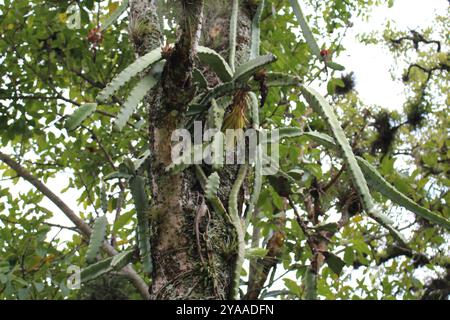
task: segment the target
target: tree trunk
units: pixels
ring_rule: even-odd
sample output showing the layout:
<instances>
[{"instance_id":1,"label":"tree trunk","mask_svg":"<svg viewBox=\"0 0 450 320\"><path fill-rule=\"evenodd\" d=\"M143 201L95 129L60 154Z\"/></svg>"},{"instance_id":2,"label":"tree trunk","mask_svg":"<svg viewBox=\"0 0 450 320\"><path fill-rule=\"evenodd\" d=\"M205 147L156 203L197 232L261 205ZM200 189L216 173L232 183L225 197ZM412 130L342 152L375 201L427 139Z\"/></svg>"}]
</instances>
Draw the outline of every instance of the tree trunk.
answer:
<instances>
[{"instance_id":1,"label":"tree trunk","mask_svg":"<svg viewBox=\"0 0 450 320\"><path fill-rule=\"evenodd\" d=\"M152 257L154 267L150 292L153 299L221 299L230 298L230 285L232 281L236 256L235 233L232 225L220 214L214 211L203 198L203 192L192 167L179 174L168 173L165 169L171 162L171 135L174 130L185 126L185 112L196 91L191 79L194 65L203 71L210 87L216 86L219 80L203 66L196 65L194 53L197 43L212 48L228 59L230 8L227 2L216 0L207 0L202 9L202 1L192 0L190 1L177 1L182 4L179 14L180 36L173 50L167 50L167 59L160 83L146 98L149 126L149 145L152 156L149 172L151 183L151 209L149 213L151 232ZM131 5L130 22L130 37L137 55L141 55L161 45L156 1L134 0ZM249 55L252 11L243 2L239 11L236 57L236 65L247 60ZM220 173L221 181L219 196L226 209L230 190L234 182L237 170L237 166L224 166ZM209 174L210 169L205 166L204 171ZM201 34L197 29L201 21Z\"/></svg>"}]
</instances>

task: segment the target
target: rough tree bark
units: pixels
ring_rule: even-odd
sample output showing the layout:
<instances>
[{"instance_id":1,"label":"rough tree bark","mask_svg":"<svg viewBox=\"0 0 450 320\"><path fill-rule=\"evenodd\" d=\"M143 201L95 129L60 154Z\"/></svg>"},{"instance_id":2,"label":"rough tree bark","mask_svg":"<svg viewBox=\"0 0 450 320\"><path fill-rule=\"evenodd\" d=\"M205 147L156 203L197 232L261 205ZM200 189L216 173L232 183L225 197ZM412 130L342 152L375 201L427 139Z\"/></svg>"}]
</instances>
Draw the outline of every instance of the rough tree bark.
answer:
<instances>
[{"instance_id":1,"label":"rough tree bark","mask_svg":"<svg viewBox=\"0 0 450 320\"><path fill-rule=\"evenodd\" d=\"M200 0L169 1L174 8L179 26L179 37L173 49L165 48L166 62L160 83L146 98L149 126L149 145L152 156L149 174L151 181L151 207L150 214L152 255L154 267L150 292L153 299L224 299L230 297L230 288L236 256L236 249L233 228L226 219L210 207L206 210L203 192L193 169L188 169L178 174L168 173L165 169L171 162L171 135L174 130L185 126L185 112L195 93L195 88L192 82L192 70L195 66L203 71L210 87L217 85L219 80L204 66L199 65L195 58L195 48L199 44L212 48L228 59L230 10L227 2L216 0L209 0L204 3ZM162 45L157 12L157 0L136 0L131 3L129 34L137 55L141 55ZM236 66L247 60L249 55L252 11L245 1L241 1L239 12L236 57ZM235 179L237 166L226 166L220 171L221 185L219 196L226 208L229 193ZM204 171L208 173L209 169L205 166Z\"/></svg>"}]
</instances>

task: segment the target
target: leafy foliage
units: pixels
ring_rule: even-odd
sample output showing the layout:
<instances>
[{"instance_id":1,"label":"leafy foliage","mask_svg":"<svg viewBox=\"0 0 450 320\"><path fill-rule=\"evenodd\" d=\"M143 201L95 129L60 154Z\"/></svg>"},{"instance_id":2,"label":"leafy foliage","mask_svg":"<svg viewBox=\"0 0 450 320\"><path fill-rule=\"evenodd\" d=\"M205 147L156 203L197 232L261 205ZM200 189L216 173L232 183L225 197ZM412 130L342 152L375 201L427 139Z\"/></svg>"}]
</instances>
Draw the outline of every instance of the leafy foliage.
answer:
<instances>
[{"instance_id":1,"label":"leafy foliage","mask_svg":"<svg viewBox=\"0 0 450 320\"><path fill-rule=\"evenodd\" d=\"M127 122L130 118L132 114L136 109L140 101L144 98L146 94L156 83L156 81L152 75L147 75L140 80L138 84L134 87L126 101L120 111L115 122L114 126L119 132L123 129Z\"/></svg>"},{"instance_id":2,"label":"leafy foliage","mask_svg":"<svg viewBox=\"0 0 450 320\"><path fill-rule=\"evenodd\" d=\"M236 46L237 46L237 30L238 20L239 4L239 0L232 0L232 5L230 23L229 41L230 45L229 54L229 62L231 69L231 70L235 71Z\"/></svg>"},{"instance_id":3,"label":"leafy foliage","mask_svg":"<svg viewBox=\"0 0 450 320\"><path fill-rule=\"evenodd\" d=\"M277 60L275 56L271 54L268 54L263 56L259 56L249 61L242 64L237 68L233 78L234 81L240 83L246 82L249 78L255 74L255 72L272 63Z\"/></svg>"},{"instance_id":4,"label":"leafy foliage","mask_svg":"<svg viewBox=\"0 0 450 320\"><path fill-rule=\"evenodd\" d=\"M262 147L260 143L257 147L256 152L255 163L253 188L252 192L248 206L246 210L246 219L245 228L247 227L254 212L255 207L258 201L262 187L263 178L262 175ZM259 129L260 124L259 117L259 105L257 97L254 93L250 93L250 102L252 110L252 120L254 129Z\"/></svg>"},{"instance_id":5,"label":"leafy foliage","mask_svg":"<svg viewBox=\"0 0 450 320\"><path fill-rule=\"evenodd\" d=\"M80 274L82 283L83 282L87 282L97 278L113 270L111 266L112 257L102 260L90 265L82 270Z\"/></svg>"},{"instance_id":6,"label":"leafy foliage","mask_svg":"<svg viewBox=\"0 0 450 320\"><path fill-rule=\"evenodd\" d=\"M311 51L317 58L321 59L320 49L307 22L303 14L303 12L298 1L299 0L290 0L290 3L295 14L298 22L299 23L304 37Z\"/></svg>"},{"instance_id":7,"label":"leafy foliage","mask_svg":"<svg viewBox=\"0 0 450 320\"><path fill-rule=\"evenodd\" d=\"M316 300L317 298L317 275L309 268L308 268L305 273L305 280L304 278L305 286L305 299L310 300Z\"/></svg>"},{"instance_id":8,"label":"leafy foliage","mask_svg":"<svg viewBox=\"0 0 450 320\"><path fill-rule=\"evenodd\" d=\"M139 58L121 72L101 91L97 97L97 100L101 102L105 101L131 79L139 73L143 71L150 66L154 64L162 59L161 50L162 49L158 48ZM150 87L152 86L148 77L146 81L147 81ZM141 86L139 91L142 92ZM144 86L144 84L141 85Z\"/></svg>"},{"instance_id":9,"label":"leafy foliage","mask_svg":"<svg viewBox=\"0 0 450 320\"><path fill-rule=\"evenodd\" d=\"M229 206L228 211L237 236L237 255L234 270L232 283L230 291L230 299L238 299L240 279L242 267L245 255L245 235L243 230L243 226L241 220L239 216L238 205L238 195L241 188L246 175L248 169L247 165L242 165L239 170L237 177L230 192L229 201Z\"/></svg>"},{"instance_id":10,"label":"leafy foliage","mask_svg":"<svg viewBox=\"0 0 450 320\"><path fill-rule=\"evenodd\" d=\"M400 233L392 226L392 222L384 215L376 210L366 181L348 141L337 119L332 110L331 106L327 103L325 99L312 89L306 87L302 87L302 92L304 96L309 103L317 112L324 116L330 129L333 134L337 144L347 164L351 174L353 182L359 193L363 204L368 214L375 220L389 230L394 237L402 244L405 245L406 241Z\"/></svg>"},{"instance_id":11,"label":"leafy foliage","mask_svg":"<svg viewBox=\"0 0 450 320\"><path fill-rule=\"evenodd\" d=\"M358 157L358 162L366 178L369 182L370 187L379 192L395 203L428 220L445 228L450 229L450 221L442 217L419 205L410 199L385 180L375 168L363 158Z\"/></svg>"},{"instance_id":12,"label":"leafy foliage","mask_svg":"<svg viewBox=\"0 0 450 320\"><path fill-rule=\"evenodd\" d=\"M217 196L217 192L220 186L220 179L219 175L215 172L213 172L208 178L205 188L205 195L207 199L212 199Z\"/></svg>"},{"instance_id":13,"label":"leafy foliage","mask_svg":"<svg viewBox=\"0 0 450 320\"><path fill-rule=\"evenodd\" d=\"M70 115L66 121L66 126L67 130L71 131L74 130L81 125L82 122L95 112L97 105L96 103L88 103L81 106L71 115Z\"/></svg>"},{"instance_id":14,"label":"leafy foliage","mask_svg":"<svg viewBox=\"0 0 450 320\"><path fill-rule=\"evenodd\" d=\"M211 69L215 71L218 76L223 82L230 82L233 76L233 72L229 64L225 61L223 57L213 50L207 47L199 46L197 50L197 56L199 57L200 61L206 64L211 67Z\"/></svg>"},{"instance_id":15,"label":"leafy foliage","mask_svg":"<svg viewBox=\"0 0 450 320\"><path fill-rule=\"evenodd\" d=\"M294 87L299 85L300 83L300 79L299 77L283 73L272 72L268 72L270 73L267 73L267 86L270 87Z\"/></svg>"},{"instance_id":16,"label":"leafy foliage","mask_svg":"<svg viewBox=\"0 0 450 320\"><path fill-rule=\"evenodd\" d=\"M264 10L265 4L265 0L262 0L258 5L252 21L252 33L251 40L250 59L253 59L260 55L260 22L262 14Z\"/></svg>"},{"instance_id":17,"label":"leafy foliage","mask_svg":"<svg viewBox=\"0 0 450 320\"><path fill-rule=\"evenodd\" d=\"M133 198L135 205L137 216L137 231L136 231L139 250L144 272L151 273L153 268L152 264L151 255L149 232L149 227L147 214L148 210L148 199L146 195L145 188L145 178L139 176L135 176L130 179L130 187Z\"/></svg>"},{"instance_id":18,"label":"leafy foliage","mask_svg":"<svg viewBox=\"0 0 450 320\"><path fill-rule=\"evenodd\" d=\"M98 278L114 270L120 270L129 263L130 263L133 257L133 251L124 251L114 256L104 259L97 262L86 267L86 268L82 269L80 273L81 281L85 283Z\"/></svg>"},{"instance_id":19,"label":"leafy foliage","mask_svg":"<svg viewBox=\"0 0 450 320\"><path fill-rule=\"evenodd\" d=\"M222 128L225 110L225 106L221 103L219 104L215 99L211 99L211 106L208 113L208 118L207 122L209 127L215 129L220 129Z\"/></svg>"},{"instance_id":20,"label":"leafy foliage","mask_svg":"<svg viewBox=\"0 0 450 320\"><path fill-rule=\"evenodd\" d=\"M118 20L119 17L127 10L129 2L129 0L122 0L122 2L118 8L110 15L102 25L100 29L101 32L106 30L107 29Z\"/></svg>"},{"instance_id":21,"label":"leafy foliage","mask_svg":"<svg viewBox=\"0 0 450 320\"><path fill-rule=\"evenodd\" d=\"M298 0L289 0L297 19L302 31L304 37L311 51L315 56L321 60L324 60L325 64L332 69L342 71L346 68L332 61L327 60L330 58L323 56L319 47L307 22L304 16L301 8L299 4Z\"/></svg>"},{"instance_id":22,"label":"leafy foliage","mask_svg":"<svg viewBox=\"0 0 450 320\"><path fill-rule=\"evenodd\" d=\"M104 240L106 235L106 231L108 222L106 216L102 216L97 218L94 223L87 253L86 254L86 259L90 264L95 260L100 250L100 248Z\"/></svg>"},{"instance_id":23,"label":"leafy foliage","mask_svg":"<svg viewBox=\"0 0 450 320\"><path fill-rule=\"evenodd\" d=\"M129 263L130 263L133 257L134 252L131 250L127 250L129 251L124 251L114 256L113 257L110 265L113 269L118 270L122 269L125 266Z\"/></svg>"},{"instance_id":24,"label":"leafy foliage","mask_svg":"<svg viewBox=\"0 0 450 320\"><path fill-rule=\"evenodd\" d=\"M450 221L447 219L436 214L414 202L384 179L381 175L368 161L361 157L356 156L356 159L366 180L369 187L379 192L395 203L426 219L443 227L448 229L450 225ZM329 135L313 132L303 132L298 128L286 127L280 129L277 139L270 138L262 141L273 143L278 142L284 138L288 138L304 136L316 142L329 148L335 148L336 145L332 137L328 136Z\"/></svg>"}]
</instances>

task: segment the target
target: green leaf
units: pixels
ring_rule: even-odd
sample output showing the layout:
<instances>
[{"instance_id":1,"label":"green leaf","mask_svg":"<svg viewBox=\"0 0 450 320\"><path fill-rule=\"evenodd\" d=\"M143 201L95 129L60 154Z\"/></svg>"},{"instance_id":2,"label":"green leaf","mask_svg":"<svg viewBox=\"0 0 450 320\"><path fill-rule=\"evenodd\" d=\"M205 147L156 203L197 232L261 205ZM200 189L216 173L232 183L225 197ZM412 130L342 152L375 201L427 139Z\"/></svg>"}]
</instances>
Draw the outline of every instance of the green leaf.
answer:
<instances>
[{"instance_id":1,"label":"green leaf","mask_svg":"<svg viewBox=\"0 0 450 320\"><path fill-rule=\"evenodd\" d=\"M294 13L301 28L304 38L310 49L313 54L322 61L324 61L327 67L334 70L341 71L346 70L343 66L331 61L327 61L320 55L321 51L308 24L305 18L302 10L298 0L289 0L290 3L293 9Z\"/></svg>"},{"instance_id":2,"label":"green leaf","mask_svg":"<svg viewBox=\"0 0 450 320\"><path fill-rule=\"evenodd\" d=\"M262 138L260 143L275 143L280 141L285 138L289 138L298 137L302 136L304 133L301 128L295 127L282 127L284 128L279 128L277 129L278 133L278 135L274 135L269 131L267 132L267 136Z\"/></svg>"},{"instance_id":3,"label":"green leaf","mask_svg":"<svg viewBox=\"0 0 450 320\"><path fill-rule=\"evenodd\" d=\"M447 219L419 205L398 190L381 176L381 175L367 160L357 156L356 159L369 186L373 189L397 204L431 222L439 225L447 229L450 229L450 221ZM306 132L301 134L327 147L333 148L337 147L332 137L322 133L314 132ZM292 133L294 133L293 129Z\"/></svg>"},{"instance_id":4,"label":"green leaf","mask_svg":"<svg viewBox=\"0 0 450 320\"><path fill-rule=\"evenodd\" d=\"M254 174L253 188L249 203L246 209L246 216L245 227L247 227L253 215L253 212L258 201L262 187L262 182L263 178L262 173L262 147L260 143L256 147ZM255 93L251 92L249 94L251 107L253 127L254 129L258 130L260 125L259 114L259 104L258 99Z\"/></svg>"},{"instance_id":5,"label":"green leaf","mask_svg":"<svg viewBox=\"0 0 450 320\"><path fill-rule=\"evenodd\" d=\"M68 117L65 123L65 126L68 131L70 131L74 130L81 125L82 122L96 111L97 107L97 103L86 103L76 109L73 114Z\"/></svg>"},{"instance_id":6,"label":"green leaf","mask_svg":"<svg viewBox=\"0 0 450 320\"><path fill-rule=\"evenodd\" d=\"M328 265L332 271L338 275L340 274L342 270L345 265L345 262L337 256L332 253L328 252L324 253L324 254L326 258L325 260Z\"/></svg>"},{"instance_id":7,"label":"green leaf","mask_svg":"<svg viewBox=\"0 0 450 320\"><path fill-rule=\"evenodd\" d=\"M134 162L129 158L125 157L123 161L123 164L125 168L127 173L131 174L135 174L136 170L135 165L134 167ZM120 168L119 169L120 171Z\"/></svg>"},{"instance_id":8,"label":"green leaf","mask_svg":"<svg viewBox=\"0 0 450 320\"><path fill-rule=\"evenodd\" d=\"M114 231L116 232L122 229L125 225L129 223L134 215L134 211L128 211L127 213L121 214L114 224Z\"/></svg>"},{"instance_id":9,"label":"green leaf","mask_svg":"<svg viewBox=\"0 0 450 320\"><path fill-rule=\"evenodd\" d=\"M317 300L317 276L315 272L310 268L312 267L308 267L305 273L304 277L305 295L305 299L308 300Z\"/></svg>"},{"instance_id":10,"label":"green leaf","mask_svg":"<svg viewBox=\"0 0 450 320\"><path fill-rule=\"evenodd\" d=\"M129 251L124 251L119 253L113 257L110 264L111 268L118 270L122 269L124 267L132 261L134 254L133 250L127 250Z\"/></svg>"},{"instance_id":11,"label":"green leaf","mask_svg":"<svg viewBox=\"0 0 450 320\"><path fill-rule=\"evenodd\" d=\"M364 240L360 239L353 239L353 248L362 254L370 255L371 253L370 247L368 245Z\"/></svg>"},{"instance_id":12,"label":"green leaf","mask_svg":"<svg viewBox=\"0 0 450 320\"><path fill-rule=\"evenodd\" d=\"M294 13L301 28L304 37L312 53L320 59L322 59L321 55L320 54L320 49L304 16L301 8L298 2L298 0L289 0L290 3L293 9Z\"/></svg>"},{"instance_id":13,"label":"green leaf","mask_svg":"<svg viewBox=\"0 0 450 320\"><path fill-rule=\"evenodd\" d=\"M228 212L232 223L234 227L237 237L237 248L236 252L237 254L234 271L233 278L230 291L230 295L232 299L236 299L238 297L241 272L245 254L245 235L241 219L239 215L238 204L238 196L247 173L248 167L249 165L245 164L240 166L238 173L229 194Z\"/></svg>"},{"instance_id":14,"label":"green leaf","mask_svg":"<svg viewBox=\"0 0 450 320\"><path fill-rule=\"evenodd\" d=\"M450 230L450 221L447 219L417 204L405 195L399 191L392 185L382 177L380 173L367 161L361 157L357 157L358 162L371 188L381 193L381 194L395 203L405 208L419 216L431 222Z\"/></svg>"},{"instance_id":15,"label":"green leaf","mask_svg":"<svg viewBox=\"0 0 450 320\"><path fill-rule=\"evenodd\" d=\"M230 28L229 33L229 64L234 73L235 70L235 61L237 41L237 32L239 12L239 0L231 0L232 4L231 5Z\"/></svg>"},{"instance_id":16,"label":"green leaf","mask_svg":"<svg viewBox=\"0 0 450 320\"><path fill-rule=\"evenodd\" d=\"M134 176L129 182L132 195L135 205L137 216L137 239L141 261L143 266L144 273L151 273L153 268L152 264L151 255L149 228L149 223L147 214L148 210L148 199L147 195L145 191L145 178L140 176Z\"/></svg>"},{"instance_id":17,"label":"green leaf","mask_svg":"<svg viewBox=\"0 0 450 320\"><path fill-rule=\"evenodd\" d=\"M266 75L266 83L267 87L296 87L300 85L301 83L301 79L297 76L292 75L278 72L268 72Z\"/></svg>"},{"instance_id":18,"label":"green leaf","mask_svg":"<svg viewBox=\"0 0 450 320\"><path fill-rule=\"evenodd\" d=\"M265 4L265 0L262 0L259 4L255 13L252 20L252 29L251 40L250 59L253 59L259 56L260 50L260 22L262 14Z\"/></svg>"},{"instance_id":19,"label":"green leaf","mask_svg":"<svg viewBox=\"0 0 450 320\"><path fill-rule=\"evenodd\" d=\"M27 287L29 284L29 283L21 278L16 276L12 274L11 273L12 281L13 281L19 284L20 285Z\"/></svg>"},{"instance_id":20,"label":"green leaf","mask_svg":"<svg viewBox=\"0 0 450 320\"><path fill-rule=\"evenodd\" d=\"M332 69L337 71L341 71L345 70L345 67L337 63L331 61L327 61L325 62L327 66L328 67Z\"/></svg>"},{"instance_id":21,"label":"green leaf","mask_svg":"<svg viewBox=\"0 0 450 320\"><path fill-rule=\"evenodd\" d=\"M207 81L199 69L195 68L194 67L193 74L193 79L200 89L207 89L208 85Z\"/></svg>"},{"instance_id":22,"label":"green leaf","mask_svg":"<svg viewBox=\"0 0 450 320\"><path fill-rule=\"evenodd\" d=\"M203 113L206 109L206 106L202 104L190 104L186 113L187 114L185 115L190 117L199 114Z\"/></svg>"},{"instance_id":23,"label":"green leaf","mask_svg":"<svg viewBox=\"0 0 450 320\"><path fill-rule=\"evenodd\" d=\"M197 55L200 61L206 64L215 72L222 82L228 82L232 80L233 76L233 72L229 64L225 61L223 57L215 51L207 47L199 46L197 49Z\"/></svg>"},{"instance_id":24,"label":"green leaf","mask_svg":"<svg viewBox=\"0 0 450 320\"><path fill-rule=\"evenodd\" d=\"M289 197L289 196L292 192L291 187L289 181L286 177L277 175L268 175L267 178L270 184L276 192L276 193L282 197Z\"/></svg>"},{"instance_id":25,"label":"green leaf","mask_svg":"<svg viewBox=\"0 0 450 320\"><path fill-rule=\"evenodd\" d=\"M300 287L299 286L296 281L292 280L293 279L284 278L283 280L285 285L289 290L291 292L298 297L300 297L301 293Z\"/></svg>"},{"instance_id":26,"label":"green leaf","mask_svg":"<svg viewBox=\"0 0 450 320\"><path fill-rule=\"evenodd\" d=\"M285 127L281 128L278 128L278 136L273 134L269 130L266 136L261 138L261 143L276 143L285 138L304 137L322 145L329 148L335 148L336 146L333 138L326 134L314 131L304 132L300 128L294 127Z\"/></svg>"},{"instance_id":27,"label":"green leaf","mask_svg":"<svg viewBox=\"0 0 450 320\"><path fill-rule=\"evenodd\" d=\"M214 172L208 177L205 189L205 195L208 200L212 199L217 196L217 193L220 186L220 178L216 171Z\"/></svg>"},{"instance_id":28,"label":"green leaf","mask_svg":"<svg viewBox=\"0 0 450 320\"><path fill-rule=\"evenodd\" d=\"M108 202L106 190L106 186L104 181L101 181L100 192L100 199L102 211L106 214L108 210Z\"/></svg>"},{"instance_id":29,"label":"green leaf","mask_svg":"<svg viewBox=\"0 0 450 320\"><path fill-rule=\"evenodd\" d=\"M391 220L386 216L375 209L373 200L363 174L350 145L331 107L325 99L318 93L314 90L308 87L302 86L301 89L303 95L307 101L315 111L324 117L327 122L328 126L334 137L337 145L348 167L354 185L358 192L365 209L368 215L389 231L393 237L403 245L406 246L406 241L398 230L394 228Z\"/></svg>"},{"instance_id":30,"label":"green leaf","mask_svg":"<svg viewBox=\"0 0 450 320\"><path fill-rule=\"evenodd\" d=\"M250 109L252 124L253 129L258 130L260 129L260 122L259 111L260 113L259 106L259 101L257 95L253 92L249 92L250 104Z\"/></svg>"},{"instance_id":31,"label":"green leaf","mask_svg":"<svg viewBox=\"0 0 450 320\"><path fill-rule=\"evenodd\" d=\"M304 136L311 140L316 142L317 143L329 148L335 148L336 146L335 142L333 138L326 134L320 133L321 132L309 131L311 132L306 132L302 135Z\"/></svg>"},{"instance_id":32,"label":"green leaf","mask_svg":"<svg viewBox=\"0 0 450 320\"><path fill-rule=\"evenodd\" d=\"M253 75L255 73L267 65L272 63L278 59L272 54L266 54L268 55L259 56L241 65L237 68L235 73L233 77L233 81L240 83L246 83Z\"/></svg>"},{"instance_id":33,"label":"green leaf","mask_svg":"<svg viewBox=\"0 0 450 320\"><path fill-rule=\"evenodd\" d=\"M128 179L133 176L130 174L129 174L117 171L118 172L113 172L107 175L102 179L105 181L115 179L122 179L120 178Z\"/></svg>"},{"instance_id":34,"label":"green leaf","mask_svg":"<svg viewBox=\"0 0 450 320\"><path fill-rule=\"evenodd\" d=\"M305 173L305 171L301 169L297 168L295 168L290 170L286 173L290 176L295 180L301 180Z\"/></svg>"},{"instance_id":35,"label":"green leaf","mask_svg":"<svg viewBox=\"0 0 450 320\"><path fill-rule=\"evenodd\" d=\"M157 48L139 58L121 72L101 91L97 97L97 101L101 102L105 101L124 85L132 78L137 75L148 67L154 64L162 59L161 50L160 48Z\"/></svg>"},{"instance_id":36,"label":"green leaf","mask_svg":"<svg viewBox=\"0 0 450 320\"><path fill-rule=\"evenodd\" d=\"M245 250L245 258L249 259L256 258L264 258L267 254L268 253L268 249L262 248L250 248Z\"/></svg>"},{"instance_id":37,"label":"green leaf","mask_svg":"<svg viewBox=\"0 0 450 320\"><path fill-rule=\"evenodd\" d=\"M45 287L45 285L43 283L35 282L33 284L35 288L39 293L43 291Z\"/></svg>"},{"instance_id":38,"label":"green leaf","mask_svg":"<svg viewBox=\"0 0 450 320\"><path fill-rule=\"evenodd\" d=\"M208 118L207 120L209 129L210 128L214 128L220 130L222 127L224 116L226 106L222 104L219 104L214 97L211 101L211 106L209 110L208 111Z\"/></svg>"},{"instance_id":39,"label":"green leaf","mask_svg":"<svg viewBox=\"0 0 450 320\"><path fill-rule=\"evenodd\" d=\"M332 95L335 94L336 90L336 87L344 87L345 85L341 78L333 78L328 82L327 86L327 90L328 94Z\"/></svg>"},{"instance_id":40,"label":"green leaf","mask_svg":"<svg viewBox=\"0 0 450 320\"><path fill-rule=\"evenodd\" d=\"M108 222L106 216L101 216L94 221L92 232L88 248L86 255L86 262L90 263L94 262L98 254L106 235L106 230Z\"/></svg>"},{"instance_id":41,"label":"green leaf","mask_svg":"<svg viewBox=\"0 0 450 320\"><path fill-rule=\"evenodd\" d=\"M148 91L152 89L157 82L152 75L147 75L141 79L137 85L132 89L127 99L122 106L120 111L114 124L114 129L120 131L124 128L133 113L136 109L138 105L146 95Z\"/></svg>"},{"instance_id":42,"label":"green leaf","mask_svg":"<svg viewBox=\"0 0 450 320\"><path fill-rule=\"evenodd\" d=\"M314 229L318 231L322 231L337 232L338 230L338 224L333 222L331 223L322 223L315 226L314 225Z\"/></svg>"},{"instance_id":43,"label":"green leaf","mask_svg":"<svg viewBox=\"0 0 450 320\"><path fill-rule=\"evenodd\" d=\"M226 211L226 210L223 205L219 198L215 196L210 199L208 199L212 206L214 210L222 215L222 217L227 218L225 219L229 220L229 216ZM205 174L200 165L195 165L196 174L197 178L201 185L204 191L206 190L207 178Z\"/></svg>"},{"instance_id":44,"label":"green leaf","mask_svg":"<svg viewBox=\"0 0 450 320\"><path fill-rule=\"evenodd\" d=\"M135 161L134 159L133 165L136 171L138 171L145 162L150 156L151 153L149 149L147 149L144 153L139 156Z\"/></svg>"},{"instance_id":45,"label":"green leaf","mask_svg":"<svg viewBox=\"0 0 450 320\"><path fill-rule=\"evenodd\" d=\"M123 0L121 4L106 20L102 25L100 29L100 33L104 31L117 21L120 16L127 10L128 6L129 0Z\"/></svg>"},{"instance_id":46,"label":"green leaf","mask_svg":"<svg viewBox=\"0 0 450 320\"><path fill-rule=\"evenodd\" d=\"M217 98L221 97L231 94L238 89L246 87L246 84L238 83L234 81L230 82L228 82L217 86L215 87L206 94L201 100L199 104L205 107L213 98L219 99Z\"/></svg>"},{"instance_id":47,"label":"green leaf","mask_svg":"<svg viewBox=\"0 0 450 320\"><path fill-rule=\"evenodd\" d=\"M271 200L272 202L278 210L284 210L285 204L282 197L274 190L270 193L272 199Z\"/></svg>"},{"instance_id":48,"label":"green leaf","mask_svg":"<svg viewBox=\"0 0 450 320\"><path fill-rule=\"evenodd\" d=\"M354 256L354 252L352 248L350 247L346 247L344 253L344 262L349 266L353 265L354 260L355 260Z\"/></svg>"},{"instance_id":49,"label":"green leaf","mask_svg":"<svg viewBox=\"0 0 450 320\"><path fill-rule=\"evenodd\" d=\"M322 167L320 164L314 163L306 163L304 166L306 171L307 171L312 175L318 179L321 179L323 174L322 171Z\"/></svg>"},{"instance_id":50,"label":"green leaf","mask_svg":"<svg viewBox=\"0 0 450 320\"><path fill-rule=\"evenodd\" d=\"M82 282L87 282L96 278L113 270L111 266L110 265L113 258L114 257L111 257L97 262L88 266L88 267L82 269L80 273L81 281Z\"/></svg>"}]
</instances>

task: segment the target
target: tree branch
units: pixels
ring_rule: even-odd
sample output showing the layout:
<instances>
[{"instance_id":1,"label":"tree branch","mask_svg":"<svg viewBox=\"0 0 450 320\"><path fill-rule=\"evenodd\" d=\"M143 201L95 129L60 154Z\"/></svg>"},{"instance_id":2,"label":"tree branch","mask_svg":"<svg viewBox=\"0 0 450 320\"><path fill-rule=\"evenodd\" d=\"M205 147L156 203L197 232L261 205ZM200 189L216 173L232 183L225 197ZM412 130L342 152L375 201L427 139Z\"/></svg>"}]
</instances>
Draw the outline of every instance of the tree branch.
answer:
<instances>
[{"instance_id":1,"label":"tree branch","mask_svg":"<svg viewBox=\"0 0 450 320\"><path fill-rule=\"evenodd\" d=\"M0 151L0 160L10 167L12 169L17 172L18 175L30 183L50 200L71 220L81 233L87 237L90 237L92 230L88 224L76 215L76 213L61 199L39 180L13 159ZM150 297L148 290L148 287L144 281L131 266L127 266L122 269L123 273L134 285L144 299L149 299ZM104 241L103 244L103 249L108 255L113 256L119 254L111 245Z\"/></svg>"},{"instance_id":2,"label":"tree branch","mask_svg":"<svg viewBox=\"0 0 450 320\"><path fill-rule=\"evenodd\" d=\"M441 52L441 45L440 41L436 40L429 40L425 39L423 35L418 32L414 30L409 31L411 32L412 36L404 36L397 39L391 39L391 42L395 44L400 44L404 41L407 40L412 41L415 49L417 50L419 46L419 43L432 44L436 44L437 46L437 52Z\"/></svg>"},{"instance_id":3,"label":"tree branch","mask_svg":"<svg viewBox=\"0 0 450 320\"><path fill-rule=\"evenodd\" d=\"M450 71L450 67L449 66L444 64L440 64L437 66L430 68L426 68L416 63L410 65L406 74L404 78L405 80L409 80L412 68L416 68L422 71L427 74L427 78L425 82L425 84L429 81L434 71L443 70Z\"/></svg>"},{"instance_id":4,"label":"tree branch","mask_svg":"<svg viewBox=\"0 0 450 320\"><path fill-rule=\"evenodd\" d=\"M170 49L167 54L171 56L167 60L163 82L164 95L167 102L170 107L176 110L184 111L187 105L192 99L195 93L195 88L192 82L192 73L194 62L195 51L199 40L203 16L203 0L181 0L183 12L180 24L181 30L181 34L172 52ZM179 94L172 94L177 91Z\"/></svg>"},{"instance_id":5,"label":"tree branch","mask_svg":"<svg viewBox=\"0 0 450 320\"><path fill-rule=\"evenodd\" d=\"M401 247L394 245L389 245L386 249L379 252L375 254L376 261L376 265L379 266L389 261L400 257L404 257L411 258L414 267L417 268L429 264L433 262L435 264L445 268L450 268L450 262L447 257L441 258L437 257L433 258L429 258L425 255L421 253L415 252L413 250ZM352 264L355 269L365 265L357 260Z\"/></svg>"}]
</instances>

